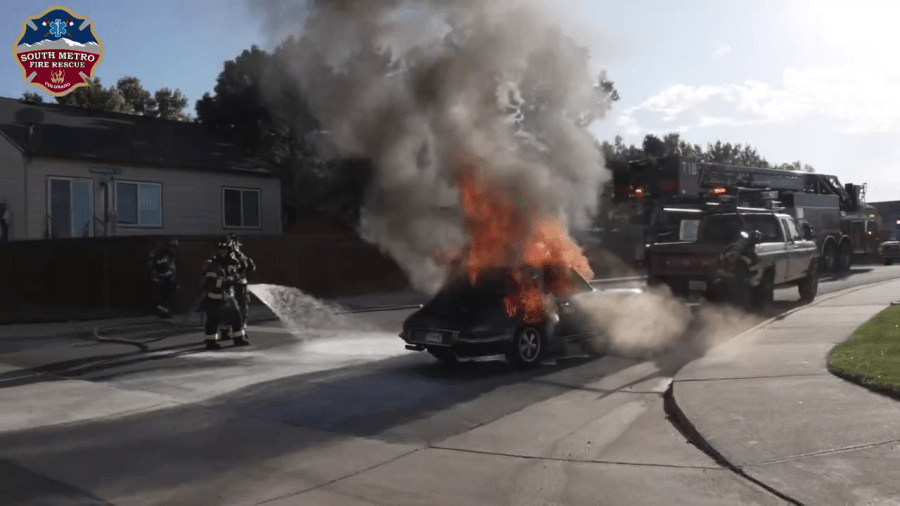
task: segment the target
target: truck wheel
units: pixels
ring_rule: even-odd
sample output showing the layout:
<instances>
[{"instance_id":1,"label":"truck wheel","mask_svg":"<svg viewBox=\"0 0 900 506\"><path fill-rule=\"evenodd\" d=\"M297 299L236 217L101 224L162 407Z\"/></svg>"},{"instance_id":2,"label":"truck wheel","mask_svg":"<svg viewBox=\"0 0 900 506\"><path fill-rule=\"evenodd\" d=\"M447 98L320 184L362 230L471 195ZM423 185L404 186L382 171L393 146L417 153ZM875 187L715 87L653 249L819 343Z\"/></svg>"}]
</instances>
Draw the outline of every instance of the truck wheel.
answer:
<instances>
[{"instance_id":1,"label":"truck wheel","mask_svg":"<svg viewBox=\"0 0 900 506\"><path fill-rule=\"evenodd\" d=\"M817 261L812 261L806 275L798 284L798 288L801 302L805 304L811 303L815 298L817 294L818 284L818 270Z\"/></svg>"},{"instance_id":2,"label":"truck wheel","mask_svg":"<svg viewBox=\"0 0 900 506\"><path fill-rule=\"evenodd\" d=\"M852 261L852 257L853 253L851 245L847 242L843 242L840 247L836 260L836 270L839 272L845 272L849 271Z\"/></svg>"},{"instance_id":3,"label":"truck wheel","mask_svg":"<svg viewBox=\"0 0 900 506\"><path fill-rule=\"evenodd\" d=\"M825 246L821 259L821 268L822 272L831 272L835 271L836 258L837 254L837 248L834 243L830 243Z\"/></svg>"},{"instance_id":4,"label":"truck wheel","mask_svg":"<svg viewBox=\"0 0 900 506\"><path fill-rule=\"evenodd\" d=\"M545 337L538 327L534 326L523 326L516 334L510 345L507 355L507 359L512 366L518 369L529 369L534 367L539 364L544 354L546 342Z\"/></svg>"}]
</instances>

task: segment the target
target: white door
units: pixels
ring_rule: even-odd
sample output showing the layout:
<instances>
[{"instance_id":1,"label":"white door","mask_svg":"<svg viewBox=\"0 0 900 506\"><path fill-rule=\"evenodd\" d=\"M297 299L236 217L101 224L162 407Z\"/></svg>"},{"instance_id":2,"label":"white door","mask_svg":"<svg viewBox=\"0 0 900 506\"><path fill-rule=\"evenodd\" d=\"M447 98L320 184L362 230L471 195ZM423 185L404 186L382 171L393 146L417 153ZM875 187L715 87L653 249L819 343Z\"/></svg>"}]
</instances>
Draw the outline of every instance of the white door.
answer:
<instances>
[{"instance_id":1,"label":"white door","mask_svg":"<svg viewBox=\"0 0 900 506\"><path fill-rule=\"evenodd\" d=\"M48 205L48 225L51 239L62 238L93 237L94 218L93 179L49 178L48 183L47 201Z\"/></svg>"}]
</instances>

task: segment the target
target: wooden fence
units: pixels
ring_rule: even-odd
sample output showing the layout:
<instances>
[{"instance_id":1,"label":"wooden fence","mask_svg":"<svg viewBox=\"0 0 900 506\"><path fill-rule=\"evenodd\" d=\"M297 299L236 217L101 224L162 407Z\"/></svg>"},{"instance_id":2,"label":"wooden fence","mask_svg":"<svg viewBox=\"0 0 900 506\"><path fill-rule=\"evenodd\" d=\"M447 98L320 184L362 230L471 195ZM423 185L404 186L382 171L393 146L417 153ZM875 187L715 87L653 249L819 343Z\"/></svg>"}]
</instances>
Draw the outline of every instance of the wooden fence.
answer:
<instances>
[{"instance_id":1,"label":"wooden fence","mask_svg":"<svg viewBox=\"0 0 900 506\"><path fill-rule=\"evenodd\" d=\"M150 252L165 239L163 237L138 237L96 238L16 242L0 244L0 267L4 272L0 284L0 311L26 305L49 305L129 311L140 310L152 311L155 306L155 286L151 282L147 265ZM331 297L379 291L403 290L409 286L404 274L394 261L380 252L377 247L351 236L279 236L242 236L243 251L255 260L259 271L251 275L250 283L268 283L291 286L317 297ZM187 309L194 300L203 277L202 263L214 255L219 237L178 237L179 247L176 253L177 276L181 289L176 303L178 308Z\"/></svg>"}]
</instances>

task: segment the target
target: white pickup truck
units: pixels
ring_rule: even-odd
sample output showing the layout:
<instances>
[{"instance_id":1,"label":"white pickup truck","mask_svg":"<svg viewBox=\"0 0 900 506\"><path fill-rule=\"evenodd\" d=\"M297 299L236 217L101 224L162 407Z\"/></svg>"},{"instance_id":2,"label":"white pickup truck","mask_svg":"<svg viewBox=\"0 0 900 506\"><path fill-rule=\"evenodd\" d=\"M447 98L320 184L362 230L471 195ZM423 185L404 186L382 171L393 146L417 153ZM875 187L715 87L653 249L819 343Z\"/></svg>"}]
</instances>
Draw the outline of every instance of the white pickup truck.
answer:
<instances>
[{"instance_id":1,"label":"white pickup truck","mask_svg":"<svg viewBox=\"0 0 900 506\"><path fill-rule=\"evenodd\" d=\"M732 243L737 240L741 229L741 221L736 212L708 214L700 222L696 241L690 242L686 241L652 244L647 250L650 284L664 283L670 286L675 294L683 296L699 295L711 300L721 300L727 296L727 288L719 276L719 255ZM771 302L775 287L790 285L798 286L800 297L804 302L811 302L816 297L818 286L818 250L811 231L802 233L793 217L787 214L764 210L740 212L740 216L754 230L760 232L762 238L755 248L760 260L761 279L748 300L755 304Z\"/></svg>"}]
</instances>

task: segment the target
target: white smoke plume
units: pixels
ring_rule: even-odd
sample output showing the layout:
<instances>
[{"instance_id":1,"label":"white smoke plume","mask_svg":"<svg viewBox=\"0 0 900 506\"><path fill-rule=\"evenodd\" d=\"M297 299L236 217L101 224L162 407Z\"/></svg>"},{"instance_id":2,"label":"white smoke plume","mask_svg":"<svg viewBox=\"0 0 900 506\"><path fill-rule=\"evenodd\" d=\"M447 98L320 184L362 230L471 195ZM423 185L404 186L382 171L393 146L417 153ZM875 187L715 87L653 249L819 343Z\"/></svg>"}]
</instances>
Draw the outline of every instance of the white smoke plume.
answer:
<instances>
[{"instance_id":1,"label":"white smoke plume","mask_svg":"<svg viewBox=\"0 0 900 506\"><path fill-rule=\"evenodd\" d=\"M604 293L579 299L578 304L591 316L593 325L600 336L591 343L596 350L614 355L646 360L653 359L665 367L675 371L688 362L704 355L711 349L763 321L765 317L725 304L702 304L692 309L683 301L674 297L668 288L663 285L645 289L640 293Z\"/></svg>"},{"instance_id":2,"label":"white smoke plume","mask_svg":"<svg viewBox=\"0 0 900 506\"><path fill-rule=\"evenodd\" d=\"M536 2L493 0L425 0L414 2L395 0L321 0L311 3L296 56L284 61L284 70L306 96L313 111L342 156L359 156L373 160L376 172L364 210L363 236L382 246L405 270L416 288L432 292L443 282L444 270L435 263L434 252L461 246L466 239L458 210L458 192L451 180L460 148L486 161L492 173L522 197L523 206L538 206L563 215L571 227L584 225L596 209L599 188L609 178L595 140L584 127L610 109L611 95L600 85L602 78L588 74L589 55L546 16ZM255 3L253 9L263 16L269 33L286 34L304 8L302 0ZM392 58L381 56L379 48L393 48Z\"/></svg>"},{"instance_id":3,"label":"white smoke plume","mask_svg":"<svg viewBox=\"0 0 900 506\"><path fill-rule=\"evenodd\" d=\"M616 293L612 294L600 292L599 296L580 299L578 303L592 318L594 324L602 337L594 344L601 350L615 355L646 359L669 351L683 343L688 327L692 320L692 316L690 308L674 297L666 287L653 288L637 293Z\"/></svg>"}]
</instances>

